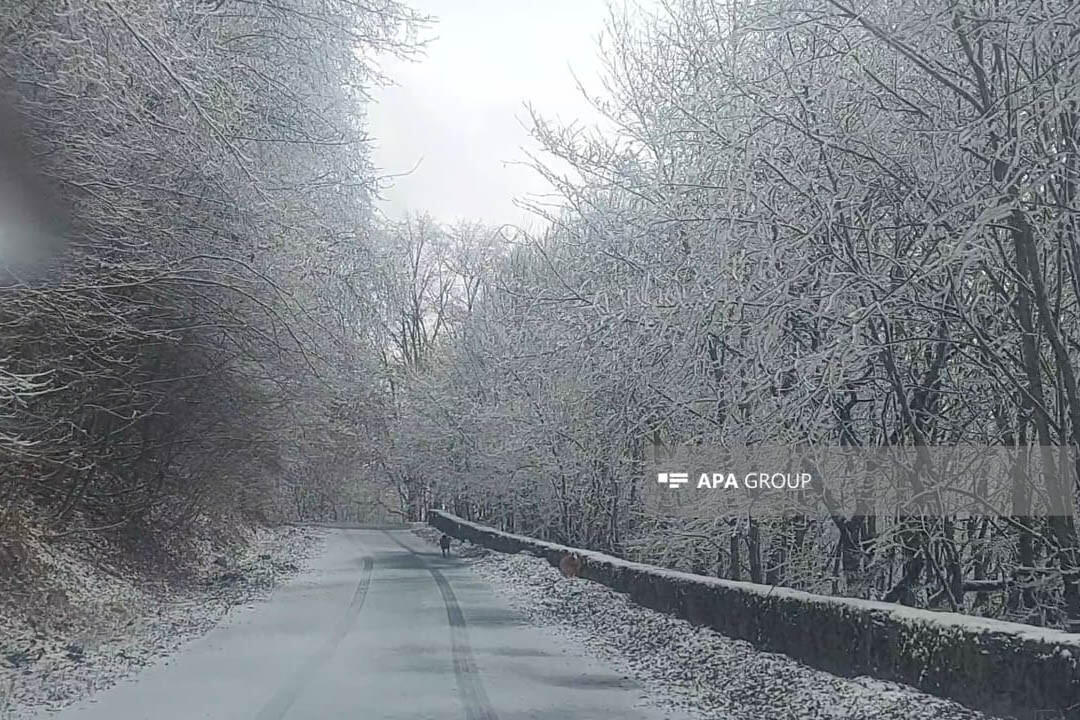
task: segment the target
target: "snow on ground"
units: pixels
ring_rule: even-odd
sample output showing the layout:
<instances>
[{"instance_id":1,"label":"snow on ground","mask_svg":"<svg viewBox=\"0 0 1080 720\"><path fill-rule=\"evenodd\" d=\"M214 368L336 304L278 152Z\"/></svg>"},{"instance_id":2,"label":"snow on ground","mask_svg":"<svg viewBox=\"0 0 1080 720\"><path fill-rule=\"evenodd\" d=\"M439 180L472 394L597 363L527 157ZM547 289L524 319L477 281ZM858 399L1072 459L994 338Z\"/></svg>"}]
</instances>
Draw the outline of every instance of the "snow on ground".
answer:
<instances>
[{"instance_id":1,"label":"snow on ground","mask_svg":"<svg viewBox=\"0 0 1080 720\"><path fill-rule=\"evenodd\" d=\"M529 620L563 637L568 642L583 644L595 657L642 684L655 704L715 720L959 720L988 720L990 716L898 684L865 677L843 678L808 667L784 655L757 651L747 642L726 637L714 631L631 603L628 597L597 583L564 577L545 560L524 554L506 555L455 540L453 554L467 559L474 571ZM433 528L417 527L414 532L434 544L441 534Z\"/></svg>"},{"instance_id":2,"label":"snow on ground","mask_svg":"<svg viewBox=\"0 0 1080 720\"><path fill-rule=\"evenodd\" d=\"M23 720L45 710L57 710L103 689L176 651L180 646L210 630L232 608L264 599L278 582L299 571L320 551L326 533L317 529L294 527L253 530L235 556L215 556L209 551L206 567L193 582L156 585L119 574L72 552L43 545L37 548L36 558L51 580L49 592L25 600L45 607L30 607L11 602L0 606L0 720Z\"/></svg>"}]
</instances>

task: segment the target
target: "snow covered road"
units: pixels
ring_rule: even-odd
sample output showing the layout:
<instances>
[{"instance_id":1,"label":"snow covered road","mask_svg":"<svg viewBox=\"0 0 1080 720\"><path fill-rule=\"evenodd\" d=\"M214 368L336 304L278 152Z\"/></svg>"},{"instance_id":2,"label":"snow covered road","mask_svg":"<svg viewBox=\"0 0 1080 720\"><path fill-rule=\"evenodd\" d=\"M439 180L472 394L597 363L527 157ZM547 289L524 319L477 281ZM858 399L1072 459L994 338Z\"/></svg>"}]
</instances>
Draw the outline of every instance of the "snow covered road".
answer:
<instances>
[{"instance_id":1,"label":"snow covered road","mask_svg":"<svg viewBox=\"0 0 1080 720\"><path fill-rule=\"evenodd\" d=\"M408 531L336 530L328 532L325 551L305 573L275 591L270 601L232 616L174 657L54 716L66 720L163 720L199 718L257 720L354 718L464 718L472 720L568 718L683 719L693 715L652 705L639 684L590 657L582 644L555 637L529 622L458 558L443 559L435 548Z\"/></svg>"}]
</instances>

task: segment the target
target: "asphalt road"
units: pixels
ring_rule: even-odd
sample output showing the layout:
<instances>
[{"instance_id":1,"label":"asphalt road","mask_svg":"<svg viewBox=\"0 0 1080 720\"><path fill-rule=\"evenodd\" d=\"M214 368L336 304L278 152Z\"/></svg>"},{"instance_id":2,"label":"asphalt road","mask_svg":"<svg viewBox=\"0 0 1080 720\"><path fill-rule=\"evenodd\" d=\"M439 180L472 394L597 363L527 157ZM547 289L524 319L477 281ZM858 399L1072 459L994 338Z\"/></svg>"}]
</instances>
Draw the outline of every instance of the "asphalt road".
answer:
<instances>
[{"instance_id":1,"label":"asphalt road","mask_svg":"<svg viewBox=\"0 0 1080 720\"><path fill-rule=\"evenodd\" d=\"M52 717L64 720L165 720L198 718L260 720L348 718L352 720L444 719L485 720L581 720L585 719L654 720L677 717L642 706L642 691L631 682L585 658L579 649L554 640L515 613L453 556L448 559L407 531L335 530L328 536L326 550L307 572L275 591L270 600L235 615L170 659Z\"/></svg>"}]
</instances>

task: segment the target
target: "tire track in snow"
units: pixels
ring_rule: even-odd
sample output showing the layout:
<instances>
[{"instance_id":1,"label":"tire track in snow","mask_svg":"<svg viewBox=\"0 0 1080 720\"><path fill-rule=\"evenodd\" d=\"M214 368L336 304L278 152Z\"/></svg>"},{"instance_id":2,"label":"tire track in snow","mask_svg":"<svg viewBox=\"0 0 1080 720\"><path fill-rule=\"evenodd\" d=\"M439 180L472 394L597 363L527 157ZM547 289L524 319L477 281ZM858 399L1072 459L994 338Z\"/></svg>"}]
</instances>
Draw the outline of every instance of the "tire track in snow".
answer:
<instances>
[{"instance_id":1,"label":"tire track in snow","mask_svg":"<svg viewBox=\"0 0 1080 720\"><path fill-rule=\"evenodd\" d=\"M286 685L279 689L255 716L255 720L281 720L305 687L321 667L331 659L341 641L351 628L363 606L370 584L374 561L352 533L345 533L351 542L358 547L361 553L361 573L349 604L344 614L333 628L330 635L319 649L307 659Z\"/></svg>"},{"instance_id":2,"label":"tire track in snow","mask_svg":"<svg viewBox=\"0 0 1080 720\"><path fill-rule=\"evenodd\" d=\"M383 531L391 540L420 560L423 566L431 575L435 581L444 602L450 627L451 647L455 676L464 707L466 720L498 720L498 716L492 706L482 683L469 640L466 621L450 584L440 571L428 565L421 554L410 548L388 532Z\"/></svg>"}]
</instances>

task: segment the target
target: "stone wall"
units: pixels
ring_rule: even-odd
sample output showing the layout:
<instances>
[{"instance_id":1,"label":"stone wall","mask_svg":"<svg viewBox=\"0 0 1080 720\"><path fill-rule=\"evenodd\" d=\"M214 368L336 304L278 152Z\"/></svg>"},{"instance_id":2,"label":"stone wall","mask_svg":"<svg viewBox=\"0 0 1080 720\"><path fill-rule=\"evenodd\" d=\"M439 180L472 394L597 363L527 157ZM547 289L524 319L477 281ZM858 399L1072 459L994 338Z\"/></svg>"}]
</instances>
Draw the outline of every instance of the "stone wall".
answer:
<instances>
[{"instance_id":1,"label":"stone wall","mask_svg":"<svg viewBox=\"0 0 1080 720\"><path fill-rule=\"evenodd\" d=\"M900 682L980 710L1025 719L1080 718L1080 635L952 613L925 611L887 603L816 595L794 590L682 573L498 531L440 511L432 511L428 522L448 535L506 553L529 552L557 565L564 553L577 552L586 559L580 575L629 595L636 603L713 628L724 635L749 641L762 650L783 653L811 666L844 676L865 675Z\"/></svg>"}]
</instances>

